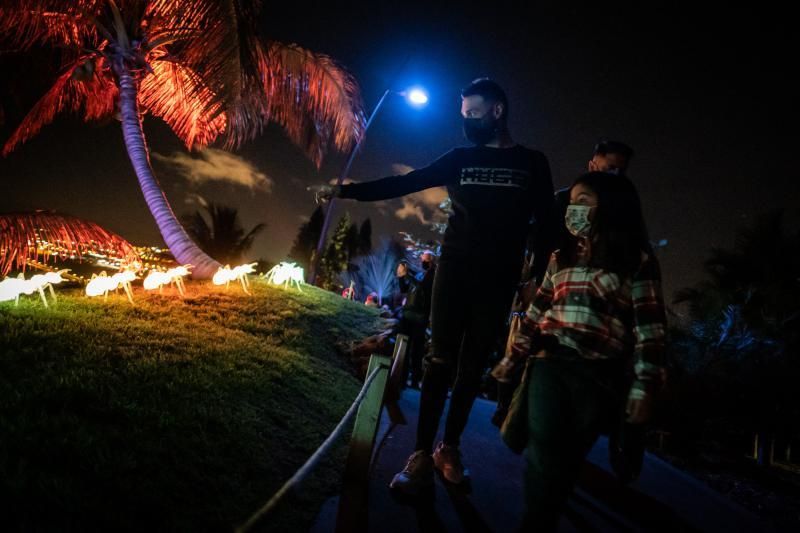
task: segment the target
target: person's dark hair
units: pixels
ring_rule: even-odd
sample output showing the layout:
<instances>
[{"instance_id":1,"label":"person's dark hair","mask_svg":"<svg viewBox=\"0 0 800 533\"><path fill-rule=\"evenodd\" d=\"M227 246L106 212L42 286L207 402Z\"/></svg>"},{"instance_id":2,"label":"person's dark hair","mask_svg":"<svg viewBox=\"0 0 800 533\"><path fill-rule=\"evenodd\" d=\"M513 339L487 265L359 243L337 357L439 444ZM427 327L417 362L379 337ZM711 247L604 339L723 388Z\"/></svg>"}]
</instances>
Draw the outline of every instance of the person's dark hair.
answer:
<instances>
[{"instance_id":1,"label":"person's dark hair","mask_svg":"<svg viewBox=\"0 0 800 533\"><path fill-rule=\"evenodd\" d=\"M570 190L579 184L586 186L597 195L597 205L591 227L591 256L589 266L601 268L625 277L633 275L639 268L642 258L642 252L650 253L651 248L638 193L632 182L625 176L601 172L590 172L577 179ZM578 239L564 231L566 242L561 243L558 259L560 268L575 266L577 259L577 247Z\"/></svg>"},{"instance_id":2,"label":"person's dark hair","mask_svg":"<svg viewBox=\"0 0 800 533\"><path fill-rule=\"evenodd\" d=\"M633 157L634 153L633 149L626 144L618 141L606 140L602 140L595 145L593 155L598 155L619 154L629 160Z\"/></svg>"},{"instance_id":3,"label":"person's dark hair","mask_svg":"<svg viewBox=\"0 0 800 533\"><path fill-rule=\"evenodd\" d=\"M461 94L462 98L478 95L483 97L485 101L503 103L503 112L500 118L507 119L509 109L507 96L504 90L497 83L486 77L473 80L471 83L462 89Z\"/></svg>"}]
</instances>

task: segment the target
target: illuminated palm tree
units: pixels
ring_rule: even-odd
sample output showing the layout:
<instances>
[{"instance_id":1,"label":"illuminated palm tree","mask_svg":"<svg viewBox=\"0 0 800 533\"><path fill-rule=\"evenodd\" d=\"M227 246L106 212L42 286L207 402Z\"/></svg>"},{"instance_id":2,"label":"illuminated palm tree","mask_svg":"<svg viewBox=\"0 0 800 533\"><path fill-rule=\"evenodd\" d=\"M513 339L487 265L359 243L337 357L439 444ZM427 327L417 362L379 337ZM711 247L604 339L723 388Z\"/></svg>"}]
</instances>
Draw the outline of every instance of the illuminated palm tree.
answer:
<instances>
[{"instance_id":1,"label":"illuminated palm tree","mask_svg":"<svg viewBox=\"0 0 800 533\"><path fill-rule=\"evenodd\" d=\"M269 121L281 125L293 142L301 146L318 166L329 147L346 151L364 132L364 119L358 88L352 77L330 59L293 45L258 40L255 29L260 1L248 0L3 0L0 10L0 51L22 52L41 45L60 50L62 69L54 85L36 104L3 147L4 156L30 138L62 112L79 113L86 122L116 116L121 120L124 142L148 206L169 249L179 263L192 263L195 277L210 277L220 265L193 243L174 214L152 170L142 126L142 115L148 112L164 120L189 149L204 147L224 134L226 148L233 148L255 137Z\"/></svg>"}]
</instances>

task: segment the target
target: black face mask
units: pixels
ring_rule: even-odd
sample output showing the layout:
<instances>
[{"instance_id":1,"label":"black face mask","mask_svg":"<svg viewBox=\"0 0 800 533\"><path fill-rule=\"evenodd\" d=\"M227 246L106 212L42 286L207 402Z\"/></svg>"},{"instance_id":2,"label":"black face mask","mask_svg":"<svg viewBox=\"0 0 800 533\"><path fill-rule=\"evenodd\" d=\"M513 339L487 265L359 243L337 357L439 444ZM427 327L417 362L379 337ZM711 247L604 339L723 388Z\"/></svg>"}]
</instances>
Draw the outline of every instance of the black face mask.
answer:
<instances>
[{"instance_id":1,"label":"black face mask","mask_svg":"<svg viewBox=\"0 0 800 533\"><path fill-rule=\"evenodd\" d=\"M430 266L431 263L428 261L421 262L421 263L423 270L429 270Z\"/></svg>"},{"instance_id":2,"label":"black face mask","mask_svg":"<svg viewBox=\"0 0 800 533\"><path fill-rule=\"evenodd\" d=\"M467 140L478 146L482 146L487 144L496 138L496 120L487 112L483 117L477 118L465 118L463 124L464 134Z\"/></svg>"}]
</instances>

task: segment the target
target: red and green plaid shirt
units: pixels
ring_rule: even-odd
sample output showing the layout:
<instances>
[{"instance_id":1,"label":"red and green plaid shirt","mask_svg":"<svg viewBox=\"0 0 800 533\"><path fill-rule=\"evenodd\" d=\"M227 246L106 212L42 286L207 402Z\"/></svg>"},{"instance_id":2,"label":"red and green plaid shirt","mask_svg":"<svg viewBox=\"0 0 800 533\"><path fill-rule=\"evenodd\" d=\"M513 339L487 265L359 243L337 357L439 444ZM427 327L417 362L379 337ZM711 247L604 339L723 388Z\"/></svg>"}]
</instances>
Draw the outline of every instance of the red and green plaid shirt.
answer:
<instances>
[{"instance_id":1,"label":"red and green plaid shirt","mask_svg":"<svg viewBox=\"0 0 800 533\"><path fill-rule=\"evenodd\" d=\"M559 344L573 349L584 358L593 359L627 358L633 353L636 378L632 394L641 397L659 383L663 364L666 333L666 317L660 282L660 272L658 262L652 255L645 257L639 269L631 279L622 279L616 274L594 267L578 266L558 269L557 252L552 255L542 283L523 320L519 331L515 334L513 351L518 358L526 356L539 349L531 345L531 339L540 334L556 337Z\"/></svg>"}]
</instances>

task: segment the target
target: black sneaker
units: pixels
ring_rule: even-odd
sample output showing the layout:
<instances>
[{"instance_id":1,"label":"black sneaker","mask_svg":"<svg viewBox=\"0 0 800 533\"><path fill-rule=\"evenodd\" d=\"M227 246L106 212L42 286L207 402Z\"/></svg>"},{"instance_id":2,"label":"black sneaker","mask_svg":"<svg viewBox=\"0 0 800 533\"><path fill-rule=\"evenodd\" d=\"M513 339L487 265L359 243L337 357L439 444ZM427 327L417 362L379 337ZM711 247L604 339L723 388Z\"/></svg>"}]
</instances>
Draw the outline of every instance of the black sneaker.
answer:
<instances>
[{"instance_id":1,"label":"black sneaker","mask_svg":"<svg viewBox=\"0 0 800 533\"><path fill-rule=\"evenodd\" d=\"M504 406L498 405L496 409L491 418L491 423L495 426L499 428L501 427L506 418L508 413L508 409Z\"/></svg>"},{"instance_id":2,"label":"black sneaker","mask_svg":"<svg viewBox=\"0 0 800 533\"><path fill-rule=\"evenodd\" d=\"M395 475L389 486L392 490L396 490L409 495L416 495L421 491L432 486L434 482L433 473L433 458L422 450L416 450L409 458L404 469Z\"/></svg>"}]
</instances>

